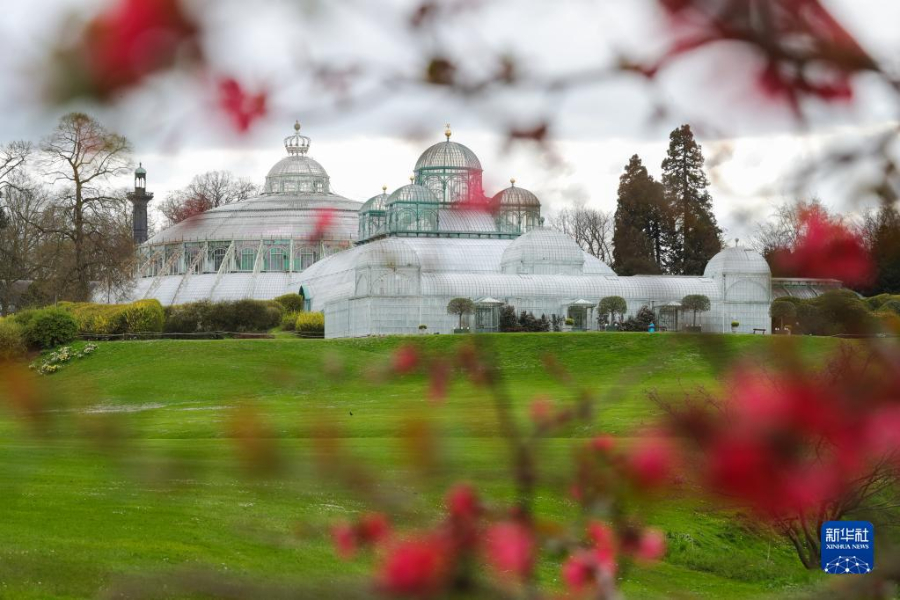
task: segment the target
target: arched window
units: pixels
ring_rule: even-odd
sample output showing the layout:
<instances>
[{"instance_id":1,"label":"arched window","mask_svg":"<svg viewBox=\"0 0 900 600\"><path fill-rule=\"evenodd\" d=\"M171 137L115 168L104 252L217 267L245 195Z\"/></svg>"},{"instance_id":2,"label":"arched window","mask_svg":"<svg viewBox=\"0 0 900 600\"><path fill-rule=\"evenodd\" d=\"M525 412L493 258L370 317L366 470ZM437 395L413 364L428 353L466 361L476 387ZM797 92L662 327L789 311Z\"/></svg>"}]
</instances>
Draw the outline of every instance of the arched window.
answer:
<instances>
[{"instance_id":1,"label":"arched window","mask_svg":"<svg viewBox=\"0 0 900 600\"><path fill-rule=\"evenodd\" d=\"M213 251L212 255L213 269L217 273L221 267L227 252L226 248L218 248Z\"/></svg>"},{"instance_id":2,"label":"arched window","mask_svg":"<svg viewBox=\"0 0 900 600\"><path fill-rule=\"evenodd\" d=\"M241 251L240 256L240 269L243 271L253 271L255 265L256 255L256 251L251 248L246 248Z\"/></svg>"},{"instance_id":3,"label":"arched window","mask_svg":"<svg viewBox=\"0 0 900 600\"><path fill-rule=\"evenodd\" d=\"M304 270L310 266L315 263L317 258L315 250L310 248L302 248L297 254L299 262L299 270ZM295 265L296 268L296 262Z\"/></svg>"},{"instance_id":4,"label":"arched window","mask_svg":"<svg viewBox=\"0 0 900 600\"><path fill-rule=\"evenodd\" d=\"M274 247L269 250L265 267L265 271L278 271L283 272L288 270L288 256L286 251L282 248L278 247Z\"/></svg>"}]
</instances>

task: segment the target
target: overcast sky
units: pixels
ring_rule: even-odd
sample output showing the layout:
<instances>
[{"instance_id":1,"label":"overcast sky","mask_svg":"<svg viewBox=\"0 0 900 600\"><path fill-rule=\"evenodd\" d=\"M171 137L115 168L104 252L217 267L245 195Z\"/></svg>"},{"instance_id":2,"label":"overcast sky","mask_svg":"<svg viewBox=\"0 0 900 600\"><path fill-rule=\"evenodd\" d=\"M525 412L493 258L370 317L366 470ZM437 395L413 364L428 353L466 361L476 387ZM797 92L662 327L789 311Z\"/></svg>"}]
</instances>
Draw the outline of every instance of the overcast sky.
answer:
<instances>
[{"instance_id":1,"label":"overcast sky","mask_svg":"<svg viewBox=\"0 0 900 600\"><path fill-rule=\"evenodd\" d=\"M393 189L405 183L421 150L441 139L445 122L453 124L454 138L477 152L485 169L485 187L490 194L506 186L510 176L540 196L546 215L574 202L614 210L618 176L630 156L637 152L657 175L671 129L686 121L694 125L709 163L715 212L730 237L747 236L751 220L770 212L772 203L792 193L792 174L831 145L849 146L895 122L898 102L870 78L856 80L857 99L851 105L814 107L811 125L801 130L782 107L761 101L743 78L727 77L735 69L753 68L752 59L729 48L687 60L666 73L653 89L634 76L622 76L564 94L519 90L469 101L421 86L380 85L382 71L414 77L430 49L443 44L459 62L476 70L493 68L487 59L500 51L514 55L529 73L553 76L603 63L622 50L634 56L649 56L663 43L662 28L646 0L495 0L480 11L449 20L437 40L412 36L406 22L410 0L307 1L199 0L190 4L207 23L204 47L214 73L232 75L252 86L266 86L272 95L268 114L245 135L237 135L218 112L208 88L192 78L166 77L108 107L82 106L133 141L136 157L148 170L148 185L158 198L182 186L196 173L221 168L261 183L269 167L284 155L282 141L297 118L313 141L310 154L329 171L334 191L361 201L379 192L383 183ZM52 127L57 115L75 106L49 108L41 101L42 59L60 36L68 16L86 18L105 3L101 0L0 0L0 110L0 141L42 138ZM900 2L877 0L829 0L825 3L872 52L900 68ZM333 110L310 85L306 75L310 62L366 65L368 91L356 105ZM511 126L529 126L546 116L553 121L553 157L524 145L505 150L503 133ZM855 207L857 181L817 179L805 189L839 210ZM652 119L659 102L671 109L662 118Z\"/></svg>"}]
</instances>

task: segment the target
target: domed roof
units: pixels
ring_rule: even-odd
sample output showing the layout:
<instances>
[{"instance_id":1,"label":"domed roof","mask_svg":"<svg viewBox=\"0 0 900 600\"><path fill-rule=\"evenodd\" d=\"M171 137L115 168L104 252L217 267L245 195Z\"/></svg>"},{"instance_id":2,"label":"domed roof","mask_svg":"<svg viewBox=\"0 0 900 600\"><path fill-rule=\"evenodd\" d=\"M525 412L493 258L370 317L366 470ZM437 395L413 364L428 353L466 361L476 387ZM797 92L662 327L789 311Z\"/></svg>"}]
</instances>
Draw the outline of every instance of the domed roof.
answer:
<instances>
[{"instance_id":1,"label":"domed roof","mask_svg":"<svg viewBox=\"0 0 900 600\"><path fill-rule=\"evenodd\" d=\"M502 208L504 206L520 206L541 207L540 202L536 195L524 188L515 186L515 179L512 179L510 187L500 191L494 197L494 202Z\"/></svg>"},{"instance_id":2,"label":"domed roof","mask_svg":"<svg viewBox=\"0 0 900 600\"><path fill-rule=\"evenodd\" d=\"M433 192L426 187L418 184L411 183L398 189L392 193L385 203L387 207L397 202L408 203L436 203L440 202Z\"/></svg>"},{"instance_id":3,"label":"domed roof","mask_svg":"<svg viewBox=\"0 0 900 600\"><path fill-rule=\"evenodd\" d=\"M418 256L414 249L401 238L387 238L364 245L356 259L355 264L356 269L369 267L394 269L399 268L417 268L421 265Z\"/></svg>"},{"instance_id":4,"label":"domed roof","mask_svg":"<svg viewBox=\"0 0 900 600\"><path fill-rule=\"evenodd\" d=\"M751 249L739 246L733 246L725 248L710 259L704 271L704 277L710 277L724 273L746 275L771 275L770 267L762 255Z\"/></svg>"},{"instance_id":5,"label":"domed roof","mask_svg":"<svg viewBox=\"0 0 900 600\"><path fill-rule=\"evenodd\" d=\"M573 239L565 234L545 227L538 227L519 237L506 248L501 259L501 269L503 273L514 274L547 274L578 275L582 274L585 260L583 251Z\"/></svg>"},{"instance_id":6,"label":"domed roof","mask_svg":"<svg viewBox=\"0 0 900 600\"><path fill-rule=\"evenodd\" d=\"M375 196L366 201L360 209L360 213L375 211L385 211L389 197L386 193L386 187L383 188L383 193Z\"/></svg>"},{"instance_id":7,"label":"domed roof","mask_svg":"<svg viewBox=\"0 0 900 600\"><path fill-rule=\"evenodd\" d=\"M322 165L310 157L305 155L291 155L282 159L271 168L266 178L275 177L306 176L327 178L329 177Z\"/></svg>"},{"instance_id":8,"label":"domed roof","mask_svg":"<svg viewBox=\"0 0 900 600\"><path fill-rule=\"evenodd\" d=\"M439 169L443 168L483 170L480 161L473 151L464 145L450 141L451 133L448 126L446 134L447 140L436 144L425 150L416 163L415 170L417 172L423 169Z\"/></svg>"},{"instance_id":9,"label":"domed roof","mask_svg":"<svg viewBox=\"0 0 900 600\"><path fill-rule=\"evenodd\" d=\"M139 163L139 167L135 170L135 175L146 175L147 173L146 169L142 168L142 163Z\"/></svg>"}]
</instances>

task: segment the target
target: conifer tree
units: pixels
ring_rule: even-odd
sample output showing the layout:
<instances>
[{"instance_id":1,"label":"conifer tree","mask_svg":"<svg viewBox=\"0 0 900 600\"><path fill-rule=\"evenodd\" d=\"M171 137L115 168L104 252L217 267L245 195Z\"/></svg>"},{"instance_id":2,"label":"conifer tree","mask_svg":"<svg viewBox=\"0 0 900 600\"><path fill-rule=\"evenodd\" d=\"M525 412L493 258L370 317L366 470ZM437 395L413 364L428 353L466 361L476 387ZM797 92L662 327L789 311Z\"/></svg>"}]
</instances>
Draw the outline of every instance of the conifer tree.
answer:
<instances>
[{"instance_id":1,"label":"conifer tree","mask_svg":"<svg viewBox=\"0 0 900 600\"><path fill-rule=\"evenodd\" d=\"M620 178L616 213L614 218L613 251L614 268L619 275L656 274L664 272L668 259L670 231L671 227L665 204L662 186L651 177L638 155L633 155Z\"/></svg>"},{"instance_id":2,"label":"conifer tree","mask_svg":"<svg viewBox=\"0 0 900 600\"><path fill-rule=\"evenodd\" d=\"M883 204L876 216L869 246L876 273L872 286L867 292L873 295L884 293L900 293L900 214L892 204Z\"/></svg>"},{"instance_id":3,"label":"conifer tree","mask_svg":"<svg viewBox=\"0 0 900 600\"><path fill-rule=\"evenodd\" d=\"M709 259L722 249L720 229L712 212L712 200L708 190L709 182L703 169L704 160L700 146L696 142L689 125L683 125L670 133L670 143L667 155L662 164L662 181L666 202L674 220L675 233L671 241L669 272L675 274L698 275L702 274Z\"/></svg>"}]
</instances>

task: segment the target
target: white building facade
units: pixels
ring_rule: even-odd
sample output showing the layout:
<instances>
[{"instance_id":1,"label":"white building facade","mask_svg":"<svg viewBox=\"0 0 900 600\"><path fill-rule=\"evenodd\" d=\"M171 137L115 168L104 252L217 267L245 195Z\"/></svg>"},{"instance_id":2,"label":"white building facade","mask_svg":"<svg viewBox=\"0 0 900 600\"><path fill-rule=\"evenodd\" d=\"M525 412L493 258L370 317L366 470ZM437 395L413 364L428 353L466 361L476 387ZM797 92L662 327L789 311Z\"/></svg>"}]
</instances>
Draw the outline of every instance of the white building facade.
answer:
<instances>
[{"instance_id":1,"label":"white building facade","mask_svg":"<svg viewBox=\"0 0 900 600\"><path fill-rule=\"evenodd\" d=\"M328 338L421 333L451 333L459 327L459 316L446 313L449 301L457 297L472 299L477 309L467 322L470 332L497 331L500 307L506 304L539 317L573 318L575 330L598 330L597 305L604 296L622 296L631 316L647 305L654 312L657 328L675 330L693 324L694 314L685 314L679 305L686 295L699 294L709 297L711 309L696 316L704 332L730 332L734 321L740 333L770 332L769 305L778 296L812 297L840 283L821 280L773 280L765 258L746 247L727 247L709 261L703 276L617 276L609 266L583 251L569 236L542 226L540 199L515 183L491 197L483 192L482 165L472 150L451 140L451 136L427 149L417 162L410 184L360 203L332 194L326 170L307 155L311 141L297 132L284 140L288 156L271 169L261 197L214 209L161 232L140 247L142 262L132 298L158 298L164 305L200 300L268 299L290 292L303 294L308 309L325 313L325 333Z\"/></svg>"}]
</instances>

